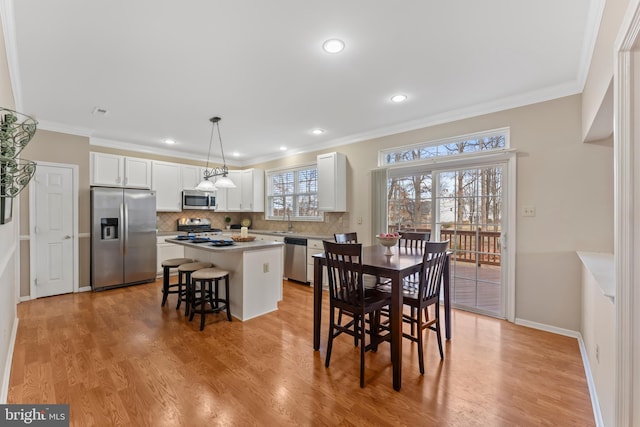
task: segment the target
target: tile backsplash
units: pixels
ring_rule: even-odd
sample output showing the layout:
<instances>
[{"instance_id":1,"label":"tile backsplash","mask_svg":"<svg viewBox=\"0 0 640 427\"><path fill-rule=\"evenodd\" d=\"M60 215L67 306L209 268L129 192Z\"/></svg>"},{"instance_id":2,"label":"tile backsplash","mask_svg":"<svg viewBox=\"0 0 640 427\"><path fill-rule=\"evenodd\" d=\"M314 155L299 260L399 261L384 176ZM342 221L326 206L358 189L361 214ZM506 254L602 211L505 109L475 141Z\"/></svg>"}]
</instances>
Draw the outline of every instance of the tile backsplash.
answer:
<instances>
[{"instance_id":1,"label":"tile backsplash","mask_svg":"<svg viewBox=\"0 0 640 427\"><path fill-rule=\"evenodd\" d=\"M231 224L239 224L242 219L247 218L251 220L251 229L266 230L286 230L288 225L288 221L276 220L264 220L264 213L219 212L210 212L194 210L186 210L182 212L157 212L157 230L161 232L177 231L177 220L184 217L209 218L213 228L217 228L224 229L226 224L223 219L227 216L231 217ZM313 235L317 235L330 236L336 233L346 232L349 222L349 214L346 212L339 212L335 213L324 213L324 222L292 221L293 231Z\"/></svg>"}]
</instances>

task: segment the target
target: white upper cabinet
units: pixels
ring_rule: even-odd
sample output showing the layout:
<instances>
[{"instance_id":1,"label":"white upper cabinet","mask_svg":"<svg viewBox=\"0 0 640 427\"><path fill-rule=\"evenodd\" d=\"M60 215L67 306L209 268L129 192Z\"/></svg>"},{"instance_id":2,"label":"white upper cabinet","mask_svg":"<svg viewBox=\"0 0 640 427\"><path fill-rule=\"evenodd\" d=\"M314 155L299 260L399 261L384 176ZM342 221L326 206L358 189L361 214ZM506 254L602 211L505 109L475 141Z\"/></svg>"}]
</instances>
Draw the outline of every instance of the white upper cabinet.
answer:
<instances>
[{"instance_id":1,"label":"white upper cabinet","mask_svg":"<svg viewBox=\"0 0 640 427\"><path fill-rule=\"evenodd\" d=\"M230 170L228 176L233 181L236 186L235 188L221 189L216 192L216 202L218 211L224 211L233 212L237 211L244 212L264 212L264 171L260 169L249 169L247 170Z\"/></svg>"},{"instance_id":2,"label":"white upper cabinet","mask_svg":"<svg viewBox=\"0 0 640 427\"><path fill-rule=\"evenodd\" d=\"M146 159L139 158L125 157L124 160L124 187L135 188L142 188L149 189L151 186L151 161Z\"/></svg>"},{"instance_id":3,"label":"white upper cabinet","mask_svg":"<svg viewBox=\"0 0 640 427\"><path fill-rule=\"evenodd\" d=\"M241 207L243 211L258 212L264 212L264 171L260 169L250 169L242 171L242 200Z\"/></svg>"},{"instance_id":4,"label":"white upper cabinet","mask_svg":"<svg viewBox=\"0 0 640 427\"><path fill-rule=\"evenodd\" d=\"M203 178L203 174L204 168L196 166L179 165L181 166L182 190L194 190Z\"/></svg>"},{"instance_id":5,"label":"white upper cabinet","mask_svg":"<svg viewBox=\"0 0 640 427\"><path fill-rule=\"evenodd\" d=\"M320 211L329 212L342 212L346 211L346 157L343 153L334 152L323 154L317 156L318 182L318 203Z\"/></svg>"},{"instance_id":6,"label":"white upper cabinet","mask_svg":"<svg viewBox=\"0 0 640 427\"><path fill-rule=\"evenodd\" d=\"M152 189L156 191L156 207L157 211L174 212L179 212L182 210L181 201L181 193L183 188L182 181L182 168L180 164L157 161L152 161Z\"/></svg>"},{"instance_id":7,"label":"white upper cabinet","mask_svg":"<svg viewBox=\"0 0 640 427\"><path fill-rule=\"evenodd\" d=\"M228 207L227 198L227 189L219 189L214 193L216 201L215 205L217 211L226 211L228 210L227 205ZM220 177L214 177L210 179L213 179L214 184Z\"/></svg>"},{"instance_id":8,"label":"white upper cabinet","mask_svg":"<svg viewBox=\"0 0 640 427\"><path fill-rule=\"evenodd\" d=\"M230 178L236 186L235 188L222 189L217 191L218 194L222 192L226 192L226 211L242 211L242 202L243 198L242 193L242 182L243 170L230 170L228 174L228 178Z\"/></svg>"},{"instance_id":9,"label":"white upper cabinet","mask_svg":"<svg viewBox=\"0 0 640 427\"><path fill-rule=\"evenodd\" d=\"M143 188L147 189L151 188L151 161L146 159L121 156L103 153L90 152L90 185L95 186L106 186L136 188Z\"/></svg>"}]
</instances>

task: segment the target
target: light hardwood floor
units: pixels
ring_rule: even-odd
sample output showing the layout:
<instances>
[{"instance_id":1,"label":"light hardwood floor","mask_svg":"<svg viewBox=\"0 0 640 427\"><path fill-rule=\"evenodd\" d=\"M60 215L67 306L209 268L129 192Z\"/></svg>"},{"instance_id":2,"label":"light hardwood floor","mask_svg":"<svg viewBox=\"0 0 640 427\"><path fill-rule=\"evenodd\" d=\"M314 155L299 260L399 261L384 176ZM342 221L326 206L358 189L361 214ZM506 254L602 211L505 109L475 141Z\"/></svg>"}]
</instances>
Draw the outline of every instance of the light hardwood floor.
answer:
<instances>
[{"instance_id":1,"label":"light hardwood floor","mask_svg":"<svg viewBox=\"0 0 640 427\"><path fill-rule=\"evenodd\" d=\"M384 343L377 353L366 353L365 389L359 389L359 354L350 337L342 335L335 340L330 369L324 367L328 312L324 312L321 351L312 351L312 288L284 281L284 296L279 311L244 322L227 322L223 314L209 316L204 332L198 331L199 321L188 322L175 308L175 296L170 297L169 305L161 309L161 282L95 293L72 294L40 299L18 304L19 325L10 380L8 403L70 403L72 426L193 426L216 425L245 426L317 425L506 426L594 426L593 415L577 340L461 311L453 311L453 339L445 344L445 360L440 362L434 333L427 333L424 376L419 375L416 345L405 340L403 347L403 386L400 392L393 391L389 347Z\"/></svg>"}]
</instances>

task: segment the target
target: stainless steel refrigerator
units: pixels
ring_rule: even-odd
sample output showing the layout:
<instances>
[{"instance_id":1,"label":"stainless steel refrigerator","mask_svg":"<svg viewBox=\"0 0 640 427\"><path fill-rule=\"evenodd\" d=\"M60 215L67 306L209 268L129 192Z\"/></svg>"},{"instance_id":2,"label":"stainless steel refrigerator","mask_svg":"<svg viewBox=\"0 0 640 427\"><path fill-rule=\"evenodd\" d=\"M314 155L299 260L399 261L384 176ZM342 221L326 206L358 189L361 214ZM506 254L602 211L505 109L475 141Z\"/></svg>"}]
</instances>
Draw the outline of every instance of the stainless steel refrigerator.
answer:
<instances>
[{"instance_id":1,"label":"stainless steel refrigerator","mask_svg":"<svg viewBox=\"0 0 640 427\"><path fill-rule=\"evenodd\" d=\"M156 197L154 191L133 189L91 187L91 216L92 220L91 237L91 287L95 290L154 281L156 276Z\"/></svg>"}]
</instances>

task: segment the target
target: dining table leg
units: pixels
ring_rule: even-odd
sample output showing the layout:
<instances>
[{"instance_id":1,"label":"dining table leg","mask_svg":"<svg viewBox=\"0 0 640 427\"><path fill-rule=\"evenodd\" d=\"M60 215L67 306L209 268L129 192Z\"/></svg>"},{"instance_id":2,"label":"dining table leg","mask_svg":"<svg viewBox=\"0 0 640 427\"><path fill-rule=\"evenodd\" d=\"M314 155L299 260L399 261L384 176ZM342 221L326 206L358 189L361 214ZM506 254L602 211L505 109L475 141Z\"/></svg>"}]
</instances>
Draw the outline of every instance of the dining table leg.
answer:
<instances>
[{"instance_id":1,"label":"dining table leg","mask_svg":"<svg viewBox=\"0 0 640 427\"><path fill-rule=\"evenodd\" d=\"M401 283L401 278L400 274L394 274L392 278L392 288L390 314L391 332L391 357L393 373L393 388L397 391L401 390L402 378L402 341L403 337L402 332L403 291Z\"/></svg>"},{"instance_id":2,"label":"dining table leg","mask_svg":"<svg viewBox=\"0 0 640 427\"><path fill-rule=\"evenodd\" d=\"M322 260L318 257L314 257L314 280L313 284L314 288L314 303L313 307L314 313L313 336L313 347L315 351L319 350L320 346L321 319L322 305Z\"/></svg>"}]
</instances>

